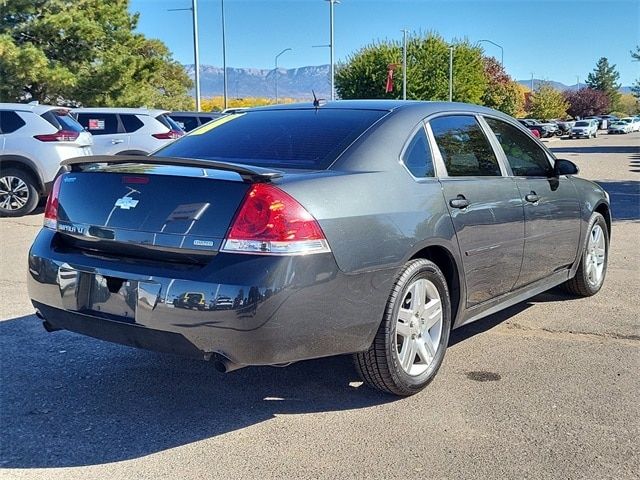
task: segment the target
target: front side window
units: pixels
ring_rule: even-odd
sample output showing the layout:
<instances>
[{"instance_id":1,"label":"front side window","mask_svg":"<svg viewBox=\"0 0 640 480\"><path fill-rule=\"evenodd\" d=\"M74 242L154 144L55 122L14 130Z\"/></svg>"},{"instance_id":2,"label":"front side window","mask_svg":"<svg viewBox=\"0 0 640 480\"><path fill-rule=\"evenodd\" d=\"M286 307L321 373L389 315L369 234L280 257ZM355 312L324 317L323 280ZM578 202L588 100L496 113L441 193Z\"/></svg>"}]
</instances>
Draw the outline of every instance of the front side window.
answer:
<instances>
[{"instance_id":1,"label":"front side window","mask_svg":"<svg viewBox=\"0 0 640 480\"><path fill-rule=\"evenodd\" d=\"M434 171L432 158L424 128L421 127L413 137L403 155L403 163L413 176L417 178L434 177Z\"/></svg>"},{"instance_id":2,"label":"front side window","mask_svg":"<svg viewBox=\"0 0 640 480\"><path fill-rule=\"evenodd\" d=\"M518 176L548 176L552 170L550 163L544 150L537 145L534 141L521 131L505 122L492 118L484 118L496 136L512 169L513 175Z\"/></svg>"},{"instance_id":3,"label":"front side window","mask_svg":"<svg viewBox=\"0 0 640 480\"><path fill-rule=\"evenodd\" d=\"M474 116L466 115L453 115L435 118L429 122L449 176L501 176L499 164L494 152L488 140Z\"/></svg>"},{"instance_id":4,"label":"front side window","mask_svg":"<svg viewBox=\"0 0 640 480\"><path fill-rule=\"evenodd\" d=\"M93 135L102 135L119 133L118 122L117 116L115 114L93 113L79 113L77 119L80 124Z\"/></svg>"}]
</instances>

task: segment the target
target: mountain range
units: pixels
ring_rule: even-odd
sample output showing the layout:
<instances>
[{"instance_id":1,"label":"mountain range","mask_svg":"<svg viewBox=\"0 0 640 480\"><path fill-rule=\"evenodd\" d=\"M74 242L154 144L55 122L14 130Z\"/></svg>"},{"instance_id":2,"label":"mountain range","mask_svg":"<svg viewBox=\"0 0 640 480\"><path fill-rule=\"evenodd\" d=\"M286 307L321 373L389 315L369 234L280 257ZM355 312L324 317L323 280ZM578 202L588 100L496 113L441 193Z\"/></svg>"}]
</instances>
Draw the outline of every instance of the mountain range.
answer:
<instances>
[{"instance_id":1,"label":"mountain range","mask_svg":"<svg viewBox=\"0 0 640 480\"><path fill-rule=\"evenodd\" d=\"M311 99L313 90L318 98L330 98L330 65L326 65L308 66L290 69L279 68L277 71L278 93L279 98ZM263 69L227 67L227 89L229 97L234 98L257 97L264 97L271 98L275 97L276 75L276 69ZM223 95L223 68L209 65L200 65L201 96L206 97ZM533 79L534 88L544 81L561 91L578 89L585 86L585 83L570 85L566 85L560 82L547 80ZM194 64L184 66L190 77L194 78ZM516 81L531 89L532 79ZM622 86L619 91L626 93L630 92L630 86Z\"/></svg>"}]
</instances>

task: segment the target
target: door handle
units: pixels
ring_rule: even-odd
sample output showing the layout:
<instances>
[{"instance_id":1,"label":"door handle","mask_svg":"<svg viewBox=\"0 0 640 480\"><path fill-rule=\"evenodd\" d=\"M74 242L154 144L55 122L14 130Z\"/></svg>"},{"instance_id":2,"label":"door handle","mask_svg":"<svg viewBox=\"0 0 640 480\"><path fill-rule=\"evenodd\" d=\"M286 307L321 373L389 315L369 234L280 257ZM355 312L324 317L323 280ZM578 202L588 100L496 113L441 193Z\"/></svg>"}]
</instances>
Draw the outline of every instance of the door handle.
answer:
<instances>
[{"instance_id":1,"label":"door handle","mask_svg":"<svg viewBox=\"0 0 640 480\"><path fill-rule=\"evenodd\" d=\"M526 195L525 196L525 200L528 202L533 203L537 203L539 200L540 199L538 195L533 191Z\"/></svg>"},{"instance_id":2,"label":"door handle","mask_svg":"<svg viewBox=\"0 0 640 480\"><path fill-rule=\"evenodd\" d=\"M124 143L124 140L122 139L115 139L111 140L111 142L113 145L118 144Z\"/></svg>"},{"instance_id":3,"label":"door handle","mask_svg":"<svg viewBox=\"0 0 640 480\"><path fill-rule=\"evenodd\" d=\"M449 205L453 208L462 209L467 208L470 204L470 203L464 196L464 195L459 194L456 198L449 201Z\"/></svg>"}]
</instances>

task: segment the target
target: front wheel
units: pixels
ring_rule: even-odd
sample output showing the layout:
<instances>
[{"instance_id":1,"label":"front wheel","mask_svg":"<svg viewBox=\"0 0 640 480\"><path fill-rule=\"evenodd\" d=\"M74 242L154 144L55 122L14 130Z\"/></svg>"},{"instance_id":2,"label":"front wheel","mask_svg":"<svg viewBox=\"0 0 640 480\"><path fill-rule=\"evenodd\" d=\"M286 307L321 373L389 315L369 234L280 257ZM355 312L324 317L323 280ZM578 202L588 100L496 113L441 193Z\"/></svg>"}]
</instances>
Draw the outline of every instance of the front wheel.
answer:
<instances>
[{"instance_id":1,"label":"front wheel","mask_svg":"<svg viewBox=\"0 0 640 480\"><path fill-rule=\"evenodd\" d=\"M395 283L387 303L383 319L372 344L368 350L354 355L356 367L365 383L372 387L382 391L401 396L408 396L417 393L426 387L433 379L442 363L448 342L451 325L451 307L448 286L440 269L433 262L423 259L417 259L407 263Z\"/></svg>"},{"instance_id":2,"label":"front wheel","mask_svg":"<svg viewBox=\"0 0 640 480\"><path fill-rule=\"evenodd\" d=\"M602 287L606 273L608 263L609 237L607 226L604 218L601 214L594 212L591 217L589 224L588 233L579 266L574 277L563 284L564 289L570 293L577 296L584 297L595 295Z\"/></svg>"}]
</instances>

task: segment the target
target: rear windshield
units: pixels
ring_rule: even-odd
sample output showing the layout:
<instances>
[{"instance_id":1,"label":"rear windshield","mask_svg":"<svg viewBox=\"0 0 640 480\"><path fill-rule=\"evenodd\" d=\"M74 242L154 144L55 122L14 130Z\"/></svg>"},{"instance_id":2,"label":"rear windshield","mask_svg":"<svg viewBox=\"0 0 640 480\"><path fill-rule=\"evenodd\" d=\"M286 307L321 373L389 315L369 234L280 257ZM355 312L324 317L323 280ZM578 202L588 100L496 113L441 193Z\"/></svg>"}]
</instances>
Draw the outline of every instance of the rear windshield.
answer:
<instances>
[{"instance_id":1,"label":"rear windshield","mask_svg":"<svg viewBox=\"0 0 640 480\"><path fill-rule=\"evenodd\" d=\"M180 131L184 130L172 119L172 118L167 115L161 114L156 117L156 119L162 123L165 126L171 130Z\"/></svg>"},{"instance_id":2,"label":"rear windshield","mask_svg":"<svg viewBox=\"0 0 640 480\"><path fill-rule=\"evenodd\" d=\"M223 116L199 128L154 154L160 156L170 156L217 160L267 167L303 169L326 169L356 139L387 112L375 110L357 110L323 109L298 110L268 110L236 113Z\"/></svg>"},{"instance_id":3,"label":"rear windshield","mask_svg":"<svg viewBox=\"0 0 640 480\"><path fill-rule=\"evenodd\" d=\"M70 115L68 111L64 110L50 110L41 115L41 117L48 121L52 125L59 130L64 130L68 131L81 132L85 129Z\"/></svg>"}]
</instances>

